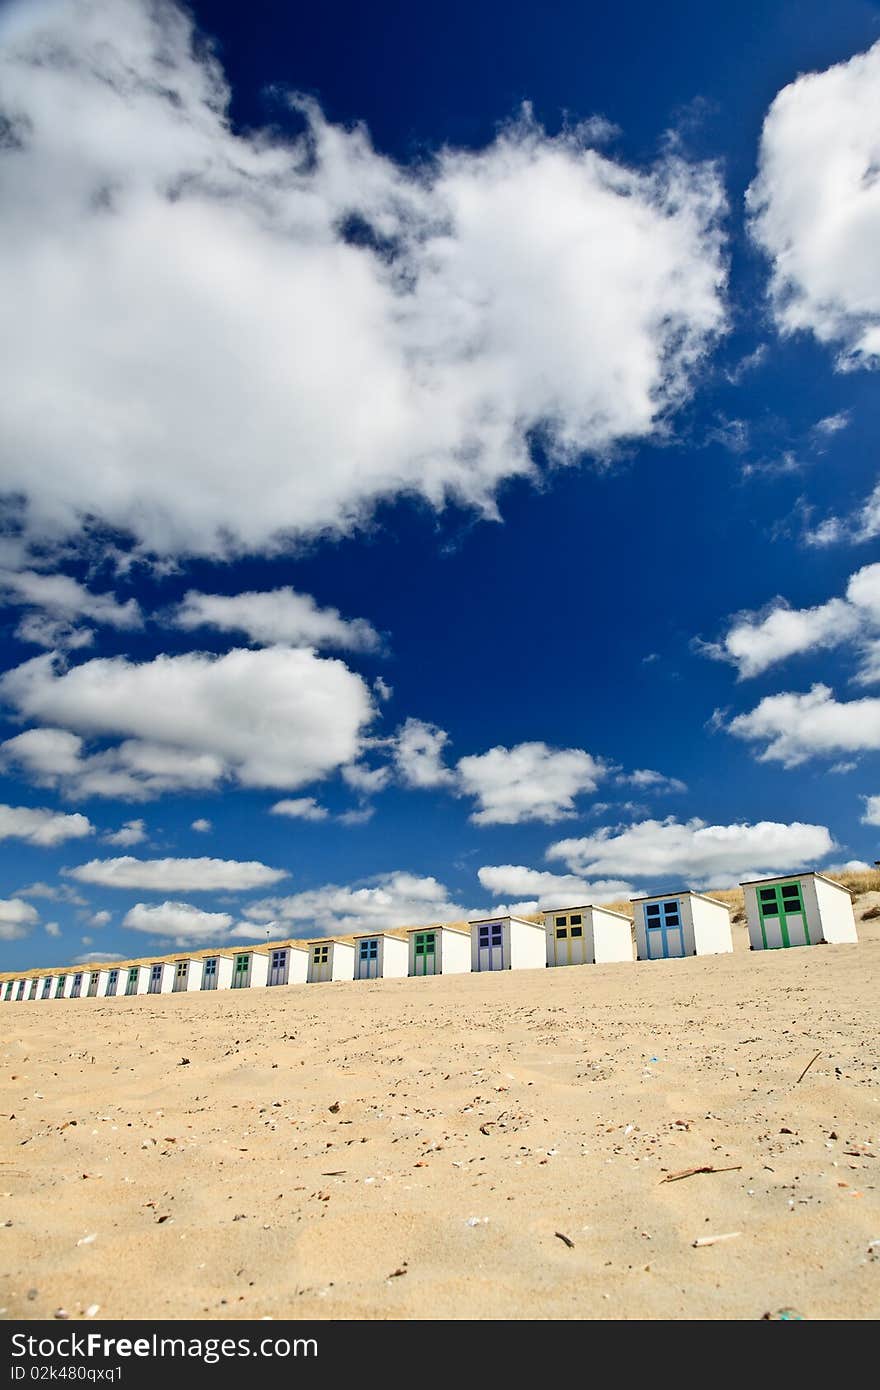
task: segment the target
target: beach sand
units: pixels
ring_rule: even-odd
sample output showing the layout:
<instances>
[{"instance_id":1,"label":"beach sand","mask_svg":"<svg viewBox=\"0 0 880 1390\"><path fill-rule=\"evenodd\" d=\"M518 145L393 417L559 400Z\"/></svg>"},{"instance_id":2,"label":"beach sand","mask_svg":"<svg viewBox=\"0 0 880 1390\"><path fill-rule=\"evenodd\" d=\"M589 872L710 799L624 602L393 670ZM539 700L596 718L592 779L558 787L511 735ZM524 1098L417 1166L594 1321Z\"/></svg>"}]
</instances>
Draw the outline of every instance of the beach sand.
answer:
<instances>
[{"instance_id":1,"label":"beach sand","mask_svg":"<svg viewBox=\"0 0 880 1390\"><path fill-rule=\"evenodd\" d=\"M754 1319L790 1307L806 1318L875 1318L880 1311L880 1066L878 1007L880 925L860 922L860 944L751 954L740 926L734 956L608 966L121 999L1 1005L0 1302L4 1318L140 1318L323 1318ZM735 1169L664 1182L665 1175L701 1165ZM695 1248L695 1240L732 1233L734 1238Z\"/></svg>"}]
</instances>

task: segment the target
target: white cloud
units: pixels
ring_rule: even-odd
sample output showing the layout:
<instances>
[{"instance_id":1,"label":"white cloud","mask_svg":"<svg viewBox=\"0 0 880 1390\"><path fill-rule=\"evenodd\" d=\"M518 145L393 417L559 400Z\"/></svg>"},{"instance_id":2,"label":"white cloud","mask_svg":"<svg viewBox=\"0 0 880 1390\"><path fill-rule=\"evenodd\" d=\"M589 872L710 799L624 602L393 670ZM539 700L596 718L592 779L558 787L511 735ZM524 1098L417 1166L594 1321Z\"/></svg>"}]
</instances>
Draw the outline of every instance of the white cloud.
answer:
<instances>
[{"instance_id":1,"label":"white cloud","mask_svg":"<svg viewBox=\"0 0 880 1390\"><path fill-rule=\"evenodd\" d=\"M863 816L861 818L863 824L874 825L880 825L880 796L869 796L865 798L865 808Z\"/></svg>"},{"instance_id":2,"label":"white cloud","mask_svg":"<svg viewBox=\"0 0 880 1390\"><path fill-rule=\"evenodd\" d=\"M758 175L747 195L753 237L772 261L771 292L776 322L782 331L810 330L821 342L839 344L842 365L877 365L880 360L880 278L877 273L877 247L880 242L880 185L876 176L880 154L880 109L876 96L880 79L880 42L873 48L825 71L800 76L777 95L766 116L761 137Z\"/></svg>"},{"instance_id":3,"label":"white cloud","mask_svg":"<svg viewBox=\"0 0 880 1390\"><path fill-rule=\"evenodd\" d=\"M391 776L390 769L384 766L371 768L361 763L347 765L341 769L342 778L350 787L364 795L374 794L382 790L387 786Z\"/></svg>"},{"instance_id":4,"label":"white cloud","mask_svg":"<svg viewBox=\"0 0 880 1390\"><path fill-rule=\"evenodd\" d=\"M420 877L404 871L394 871L377 877L362 887L330 885L280 898L270 898L245 908L245 916L256 922L279 922L293 928L305 928L306 934L313 935L378 930L389 927L462 919L465 915L464 909L450 900L448 890L433 877Z\"/></svg>"},{"instance_id":5,"label":"white cloud","mask_svg":"<svg viewBox=\"0 0 880 1390\"><path fill-rule=\"evenodd\" d=\"M695 818L683 824L671 816L663 820L649 820L624 828L604 827L587 837L559 841L547 850L548 859L561 859L572 872L587 874L618 874L628 878L655 879L673 875L682 878L688 886L723 888L745 876L784 872L815 863L834 849L834 842L826 826L797 823L790 824L767 822L752 824L710 825Z\"/></svg>"},{"instance_id":6,"label":"white cloud","mask_svg":"<svg viewBox=\"0 0 880 1390\"><path fill-rule=\"evenodd\" d=\"M280 800L269 809L271 814L297 819L316 821L328 819L329 812L312 797L302 797L298 798Z\"/></svg>"},{"instance_id":7,"label":"white cloud","mask_svg":"<svg viewBox=\"0 0 880 1390\"><path fill-rule=\"evenodd\" d=\"M199 833L210 833L213 828L212 822L208 818L200 817L193 821L191 825L192 829Z\"/></svg>"},{"instance_id":8,"label":"white cloud","mask_svg":"<svg viewBox=\"0 0 880 1390\"><path fill-rule=\"evenodd\" d=\"M377 676L373 683L373 689L380 700L384 702L390 699L393 695L393 687L381 676Z\"/></svg>"},{"instance_id":9,"label":"white cloud","mask_svg":"<svg viewBox=\"0 0 880 1390\"><path fill-rule=\"evenodd\" d=\"M849 411L844 410L822 418L812 427L814 432L826 437L830 437L848 428L851 418Z\"/></svg>"},{"instance_id":10,"label":"white cloud","mask_svg":"<svg viewBox=\"0 0 880 1390\"><path fill-rule=\"evenodd\" d=\"M337 818L340 823L345 825L354 826L368 823L372 818L376 809L372 806L364 806L359 808L349 810L340 814Z\"/></svg>"},{"instance_id":11,"label":"white cloud","mask_svg":"<svg viewBox=\"0 0 880 1390\"><path fill-rule=\"evenodd\" d=\"M84 908L88 906L87 901L69 884L57 884L51 885L38 881L18 890L17 896L43 898L48 900L68 902L75 906Z\"/></svg>"},{"instance_id":12,"label":"white cloud","mask_svg":"<svg viewBox=\"0 0 880 1390\"><path fill-rule=\"evenodd\" d=\"M670 155L649 172L637 171L586 147L598 128L586 125L549 138L527 113L482 151L445 149L410 171L375 153L364 128L328 125L313 101L295 101L309 128L297 142L231 129L223 72L208 45L193 42L190 18L172 5L135 0L75 0L20 9L3 25L0 83L9 131L0 160L0 295L8 321L29 328L0 340L2 460L0 492L27 497L26 526L44 536L76 531L85 514L129 530L155 552L219 554L270 547L291 533L349 529L380 499L417 492L437 507L450 495L489 512L498 480L532 471L528 435L537 429L550 462L563 463L661 432L670 408L681 402L724 317L723 196L718 170Z\"/></svg>"},{"instance_id":13,"label":"white cloud","mask_svg":"<svg viewBox=\"0 0 880 1390\"><path fill-rule=\"evenodd\" d=\"M123 955L119 953L107 953L94 951L79 954L74 959L73 964L92 965L108 964L125 959Z\"/></svg>"},{"instance_id":14,"label":"white cloud","mask_svg":"<svg viewBox=\"0 0 880 1390\"><path fill-rule=\"evenodd\" d=\"M71 839L83 838L93 833L94 828L88 818L80 814L63 814L44 809L11 806L3 804L0 808L0 840L13 838L44 847L51 847Z\"/></svg>"},{"instance_id":15,"label":"white cloud","mask_svg":"<svg viewBox=\"0 0 880 1390\"><path fill-rule=\"evenodd\" d=\"M679 779L671 777L651 769L637 769L631 773L621 776L618 780L624 783L646 790L661 792L670 792L681 793L687 790L686 784Z\"/></svg>"},{"instance_id":16,"label":"white cloud","mask_svg":"<svg viewBox=\"0 0 880 1390\"><path fill-rule=\"evenodd\" d=\"M362 730L375 713L366 684L339 660L320 658L312 650L279 648L233 650L218 658L201 653L159 657L139 665L120 657L92 660L66 670L52 654L36 657L0 677L0 694L24 718L66 726L81 735L127 736L130 741L81 763L82 744L62 729L31 730L3 745L5 751L49 778L67 779L84 794L147 797L167 789L213 786L224 775L246 786L293 788L320 777L353 760L359 750Z\"/></svg>"},{"instance_id":17,"label":"white cloud","mask_svg":"<svg viewBox=\"0 0 880 1390\"><path fill-rule=\"evenodd\" d=\"M529 902L518 904L520 912L529 911L549 910L567 905L572 906L609 902L628 897L635 891L629 882L619 879L590 882L575 874L562 875L514 864L481 867L478 871L479 881L486 890L497 895L510 895L517 897L527 894L532 895ZM497 903L490 912L498 911L502 905ZM508 904L507 911L513 911L512 905Z\"/></svg>"},{"instance_id":18,"label":"white cloud","mask_svg":"<svg viewBox=\"0 0 880 1390\"><path fill-rule=\"evenodd\" d=\"M532 819L551 823L575 813L574 798L580 793L593 791L606 772L604 764L582 749L555 749L542 742L530 742L510 748L498 746L483 754L461 758L456 766L462 793L476 798L477 809L470 818L477 824L515 824Z\"/></svg>"},{"instance_id":19,"label":"white cloud","mask_svg":"<svg viewBox=\"0 0 880 1390\"><path fill-rule=\"evenodd\" d=\"M834 647L848 640L859 630L859 616L844 600L836 599L810 609L797 610L790 608L784 599L777 598L763 614L745 613L738 615L723 638L717 643L696 643L703 655L735 665L740 679L753 677L790 656L817 649Z\"/></svg>"},{"instance_id":20,"label":"white cloud","mask_svg":"<svg viewBox=\"0 0 880 1390\"><path fill-rule=\"evenodd\" d=\"M695 648L713 659L726 661L737 667L740 680L755 676L793 655L831 648L853 641L860 643L861 663L855 679L864 685L880 679L880 564L872 564L857 571L849 578L845 599L833 598L821 605L801 610L792 609L783 598L777 598L761 613L744 613L737 615L727 633L718 643L695 642Z\"/></svg>"},{"instance_id":21,"label":"white cloud","mask_svg":"<svg viewBox=\"0 0 880 1390\"><path fill-rule=\"evenodd\" d=\"M780 762L787 767L794 767L813 757L877 750L880 746L880 698L867 697L851 701L837 702L829 686L815 683L808 693L785 692L764 698L752 711L734 717L726 727L735 736L756 744L764 744L759 761Z\"/></svg>"},{"instance_id":22,"label":"white cloud","mask_svg":"<svg viewBox=\"0 0 880 1390\"><path fill-rule=\"evenodd\" d=\"M218 940L225 936L234 919L230 914L223 912L208 912L183 902L167 901L157 905L135 904L124 917L122 925L132 930L172 940L174 944L182 946L196 942Z\"/></svg>"},{"instance_id":23,"label":"white cloud","mask_svg":"<svg viewBox=\"0 0 880 1390\"><path fill-rule=\"evenodd\" d=\"M0 900L0 941L11 941L21 939L28 935L32 926L39 921L39 916L35 908L18 897Z\"/></svg>"},{"instance_id":24,"label":"white cloud","mask_svg":"<svg viewBox=\"0 0 880 1390\"><path fill-rule=\"evenodd\" d=\"M142 628L143 620L138 603L132 598L121 604L111 593L94 594L74 579L61 573L43 573L26 569L14 570L0 567L0 602L29 609L17 626L16 635L20 640L53 649L76 649L90 645L94 636L91 629L77 626L77 621L84 618L119 630Z\"/></svg>"},{"instance_id":25,"label":"white cloud","mask_svg":"<svg viewBox=\"0 0 880 1390\"><path fill-rule=\"evenodd\" d=\"M814 528L805 532L804 541L808 545L818 549L842 542L857 544L871 540L880 535L880 482L872 492L852 514L843 518L831 515Z\"/></svg>"},{"instance_id":26,"label":"white cloud","mask_svg":"<svg viewBox=\"0 0 880 1390\"><path fill-rule=\"evenodd\" d=\"M112 913L106 910L101 910L93 914L88 920L89 927L101 928L107 925L112 918Z\"/></svg>"},{"instance_id":27,"label":"white cloud","mask_svg":"<svg viewBox=\"0 0 880 1390\"><path fill-rule=\"evenodd\" d=\"M88 935L83 935L80 942L84 945L89 946L93 945L93 938Z\"/></svg>"},{"instance_id":28,"label":"white cloud","mask_svg":"<svg viewBox=\"0 0 880 1390\"><path fill-rule=\"evenodd\" d=\"M126 821L121 828L115 832L104 834L103 839L108 843L124 847L129 846L143 842L147 837L145 823L142 818Z\"/></svg>"},{"instance_id":29,"label":"white cloud","mask_svg":"<svg viewBox=\"0 0 880 1390\"><path fill-rule=\"evenodd\" d=\"M335 608L319 609L312 596L296 593L290 586L267 592L245 592L230 596L213 595L190 591L174 614L173 621L177 626L189 630L206 626L229 632L243 632L253 642L265 645L279 644L320 648L331 647L356 651L375 651L380 644L379 635L368 621L363 619L345 620Z\"/></svg>"},{"instance_id":30,"label":"white cloud","mask_svg":"<svg viewBox=\"0 0 880 1390\"><path fill-rule=\"evenodd\" d=\"M243 862L209 858L172 858L141 860L131 856L105 860L93 860L63 872L81 882L126 889L144 889L152 891L243 891L272 884L287 876L286 871L275 869L255 861Z\"/></svg>"},{"instance_id":31,"label":"white cloud","mask_svg":"<svg viewBox=\"0 0 880 1390\"><path fill-rule=\"evenodd\" d=\"M54 921L43 923L43 930L51 937L56 939L62 937L62 932L58 923Z\"/></svg>"},{"instance_id":32,"label":"white cloud","mask_svg":"<svg viewBox=\"0 0 880 1390\"><path fill-rule=\"evenodd\" d=\"M443 765L443 750L449 741L449 735L436 725L414 718L408 718L396 734L394 744L394 761L401 780L405 786L422 789L451 784L455 781L455 772Z\"/></svg>"},{"instance_id":33,"label":"white cloud","mask_svg":"<svg viewBox=\"0 0 880 1390\"><path fill-rule=\"evenodd\" d=\"M823 866L822 872L828 875L840 875L852 873L870 872L874 867L865 861L857 860L850 860L842 863L832 864Z\"/></svg>"}]
</instances>

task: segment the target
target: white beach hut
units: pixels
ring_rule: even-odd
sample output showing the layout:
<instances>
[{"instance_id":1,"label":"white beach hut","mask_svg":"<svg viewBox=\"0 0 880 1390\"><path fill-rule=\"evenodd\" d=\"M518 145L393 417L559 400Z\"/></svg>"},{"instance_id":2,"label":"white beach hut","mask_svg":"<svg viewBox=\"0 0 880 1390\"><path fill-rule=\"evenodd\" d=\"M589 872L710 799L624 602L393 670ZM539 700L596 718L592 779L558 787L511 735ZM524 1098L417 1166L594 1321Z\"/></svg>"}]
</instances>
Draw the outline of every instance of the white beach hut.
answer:
<instances>
[{"instance_id":1,"label":"white beach hut","mask_svg":"<svg viewBox=\"0 0 880 1390\"><path fill-rule=\"evenodd\" d=\"M102 991L104 997L115 997L120 991L120 983L122 975L122 969L118 966L108 966L106 972L106 977Z\"/></svg>"},{"instance_id":2,"label":"white beach hut","mask_svg":"<svg viewBox=\"0 0 880 1390\"><path fill-rule=\"evenodd\" d=\"M174 980L174 963L167 957L154 959L149 962L149 974L147 992L151 994L163 994L172 992Z\"/></svg>"},{"instance_id":3,"label":"white beach hut","mask_svg":"<svg viewBox=\"0 0 880 1390\"><path fill-rule=\"evenodd\" d=\"M468 973L471 969L471 933L468 923L443 924L411 928L406 932L409 939L409 963L408 972L410 976L423 976L441 974Z\"/></svg>"},{"instance_id":4,"label":"white beach hut","mask_svg":"<svg viewBox=\"0 0 880 1390\"><path fill-rule=\"evenodd\" d=\"M28 982L26 977L20 977L17 982L16 986L15 997L16 1001L24 1001Z\"/></svg>"},{"instance_id":5,"label":"white beach hut","mask_svg":"<svg viewBox=\"0 0 880 1390\"><path fill-rule=\"evenodd\" d=\"M85 987L85 982L87 978L87 972L78 970L74 970L71 974L71 984L68 997L73 999L79 998L83 995Z\"/></svg>"},{"instance_id":6,"label":"white beach hut","mask_svg":"<svg viewBox=\"0 0 880 1390\"><path fill-rule=\"evenodd\" d=\"M14 1001L17 979L13 976L5 976L2 985L2 998L4 1002L10 1002Z\"/></svg>"},{"instance_id":7,"label":"white beach hut","mask_svg":"<svg viewBox=\"0 0 880 1390\"><path fill-rule=\"evenodd\" d=\"M322 982L342 980L354 980L355 954L354 938L347 938L322 938L311 940L306 943L309 949L307 982Z\"/></svg>"},{"instance_id":8,"label":"white beach hut","mask_svg":"<svg viewBox=\"0 0 880 1390\"><path fill-rule=\"evenodd\" d=\"M142 995L148 992L151 962L143 960L127 961L121 968L120 988L117 992L127 996Z\"/></svg>"},{"instance_id":9,"label":"white beach hut","mask_svg":"<svg viewBox=\"0 0 880 1390\"><path fill-rule=\"evenodd\" d=\"M108 971L107 967L101 967L89 971L88 978L84 992L89 997L96 997L105 995L106 991Z\"/></svg>"},{"instance_id":10,"label":"white beach hut","mask_svg":"<svg viewBox=\"0 0 880 1390\"><path fill-rule=\"evenodd\" d=\"M37 999L39 984L39 977L35 975L28 976L27 993L27 998L29 1001Z\"/></svg>"},{"instance_id":11,"label":"white beach hut","mask_svg":"<svg viewBox=\"0 0 880 1390\"><path fill-rule=\"evenodd\" d=\"M824 943L855 943L858 939L850 892L843 886L819 873L809 872L744 883L743 887L751 950L773 949Z\"/></svg>"},{"instance_id":12,"label":"white beach hut","mask_svg":"<svg viewBox=\"0 0 880 1390\"><path fill-rule=\"evenodd\" d=\"M729 907L723 902L690 890L633 900L637 960L676 958L692 955L730 953L733 949Z\"/></svg>"},{"instance_id":13,"label":"white beach hut","mask_svg":"<svg viewBox=\"0 0 880 1390\"><path fill-rule=\"evenodd\" d=\"M523 917L504 916L471 922L471 967L474 972L507 969L542 968L546 966L546 934L543 920L536 922Z\"/></svg>"},{"instance_id":14,"label":"white beach hut","mask_svg":"<svg viewBox=\"0 0 880 1390\"><path fill-rule=\"evenodd\" d=\"M193 955L190 959L190 978L196 982L192 987L205 991L230 989L232 984L233 958L229 951L204 951Z\"/></svg>"},{"instance_id":15,"label":"white beach hut","mask_svg":"<svg viewBox=\"0 0 880 1390\"><path fill-rule=\"evenodd\" d=\"M268 976L268 948L263 945L259 945L231 951L233 963L231 985L232 989L266 986Z\"/></svg>"},{"instance_id":16,"label":"white beach hut","mask_svg":"<svg viewBox=\"0 0 880 1390\"><path fill-rule=\"evenodd\" d=\"M58 973L55 978L53 997L57 999L69 998L73 983L73 973L69 970Z\"/></svg>"},{"instance_id":17,"label":"white beach hut","mask_svg":"<svg viewBox=\"0 0 880 1390\"><path fill-rule=\"evenodd\" d=\"M47 1000L52 997L52 992L53 976L49 974L40 976L39 981L38 999Z\"/></svg>"},{"instance_id":18,"label":"white beach hut","mask_svg":"<svg viewBox=\"0 0 880 1390\"><path fill-rule=\"evenodd\" d=\"M544 912L544 919L546 931L547 965L552 967L578 964L632 961L634 957L631 920L627 915L598 906L587 905Z\"/></svg>"},{"instance_id":19,"label":"white beach hut","mask_svg":"<svg viewBox=\"0 0 880 1390\"><path fill-rule=\"evenodd\" d=\"M268 943L268 973L266 982L268 986L292 985L306 983L308 975L309 948L305 941L291 940L284 942Z\"/></svg>"},{"instance_id":20,"label":"white beach hut","mask_svg":"<svg viewBox=\"0 0 880 1390\"><path fill-rule=\"evenodd\" d=\"M354 938L355 958L354 979L401 978L408 974L409 956L408 936L405 930L392 929L377 933L357 934Z\"/></svg>"},{"instance_id":21,"label":"white beach hut","mask_svg":"<svg viewBox=\"0 0 880 1390\"><path fill-rule=\"evenodd\" d=\"M170 963L172 970L172 992L186 992L199 991L202 983L202 969L201 962L189 956L175 957Z\"/></svg>"}]
</instances>

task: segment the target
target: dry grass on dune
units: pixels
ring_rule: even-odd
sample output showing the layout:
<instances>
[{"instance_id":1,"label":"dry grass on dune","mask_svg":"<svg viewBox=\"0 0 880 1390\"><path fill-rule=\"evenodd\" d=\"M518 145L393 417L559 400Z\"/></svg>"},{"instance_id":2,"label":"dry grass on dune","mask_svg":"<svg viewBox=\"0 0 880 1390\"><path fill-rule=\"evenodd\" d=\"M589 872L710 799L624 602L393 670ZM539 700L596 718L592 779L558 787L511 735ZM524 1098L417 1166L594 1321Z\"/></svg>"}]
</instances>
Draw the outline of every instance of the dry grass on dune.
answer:
<instances>
[{"instance_id":1,"label":"dry grass on dune","mask_svg":"<svg viewBox=\"0 0 880 1390\"><path fill-rule=\"evenodd\" d=\"M847 888L854 898L870 892L880 892L880 870L872 869L826 873L827 877ZM724 903L729 907L734 925L744 923L746 919L743 891L740 887L730 889L706 889L706 895ZM626 898L603 904L608 909L633 917L633 906Z\"/></svg>"}]
</instances>

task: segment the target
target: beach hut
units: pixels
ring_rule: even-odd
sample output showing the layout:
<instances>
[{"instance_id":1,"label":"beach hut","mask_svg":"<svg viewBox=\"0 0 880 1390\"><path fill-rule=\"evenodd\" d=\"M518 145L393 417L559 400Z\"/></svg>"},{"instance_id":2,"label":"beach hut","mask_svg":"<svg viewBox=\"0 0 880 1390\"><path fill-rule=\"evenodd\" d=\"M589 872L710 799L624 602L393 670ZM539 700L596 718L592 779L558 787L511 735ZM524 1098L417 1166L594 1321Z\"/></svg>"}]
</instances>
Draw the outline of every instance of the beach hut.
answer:
<instances>
[{"instance_id":1,"label":"beach hut","mask_svg":"<svg viewBox=\"0 0 880 1390\"><path fill-rule=\"evenodd\" d=\"M108 967L105 973L105 979L103 991L104 997L115 997L119 991L121 970L118 966Z\"/></svg>"},{"instance_id":2,"label":"beach hut","mask_svg":"<svg viewBox=\"0 0 880 1390\"><path fill-rule=\"evenodd\" d=\"M107 967L102 967L91 971L90 970L86 992L88 997L96 997L105 995L106 991L108 971Z\"/></svg>"},{"instance_id":3,"label":"beach hut","mask_svg":"<svg viewBox=\"0 0 880 1390\"><path fill-rule=\"evenodd\" d=\"M631 919L624 914L597 906L588 905L544 912L546 933L547 965L551 967L579 964L632 961L634 957Z\"/></svg>"},{"instance_id":4,"label":"beach hut","mask_svg":"<svg viewBox=\"0 0 880 1390\"><path fill-rule=\"evenodd\" d=\"M541 968L546 967L546 934L543 920L537 922L514 916L504 916L474 921L470 924L472 971Z\"/></svg>"},{"instance_id":5,"label":"beach hut","mask_svg":"<svg viewBox=\"0 0 880 1390\"><path fill-rule=\"evenodd\" d=\"M174 964L168 957L151 961L149 965L149 976L147 988L147 992L151 994L162 994L172 992L174 979Z\"/></svg>"},{"instance_id":6,"label":"beach hut","mask_svg":"<svg viewBox=\"0 0 880 1390\"><path fill-rule=\"evenodd\" d=\"M28 979L27 1000L35 1000L37 997L39 981L37 976L29 976Z\"/></svg>"},{"instance_id":7,"label":"beach hut","mask_svg":"<svg viewBox=\"0 0 880 1390\"><path fill-rule=\"evenodd\" d=\"M690 955L729 953L733 948L729 908L724 902L690 890L633 900L637 959L644 960L684 957Z\"/></svg>"},{"instance_id":8,"label":"beach hut","mask_svg":"<svg viewBox=\"0 0 880 1390\"><path fill-rule=\"evenodd\" d=\"M354 980L355 950L353 938L320 938L306 943L309 949L308 982L321 982L341 980Z\"/></svg>"},{"instance_id":9,"label":"beach hut","mask_svg":"<svg viewBox=\"0 0 880 1390\"><path fill-rule=\"evenodd\" d=\"M17 982L15 996L16 1001L24 1001L27 982L26 978L20 978Z\"/></svg>"},{"instance_id":10,"label":"beach hut","mask_svg":"<svg viewBox=\"0 0 880 1390\"><path fill-rule=\"evenodd\" d=\"M51 999L53 980L53 975L46 975L41 978L40 982L39 999Z\"/></svg>"},{"instance_id":11,"label":"beach hut","mask_svg":"<svg viewBox=\"0 0 880 1390\"><path fill-rule=\"evenodd\" d=\"M274 986L306 983L308 975L309 947L304 941L291 940L283 943L271 943L269 948L267 986Z\"/></svg>"},{"instance_id":12,"label":"beach hut","mask_svg":"<svg viewBox=\"0 0 880 1390\"><path fill-rule=\"evenodd\" d=\"M201 990L225 990L231 988L233 964L232 956L229 952L205 951L191 956L190 977L194 982L191 987Z\"/></svg>"},{"instance_id":13,"label":"beach hut","mask_svg":"<svg viewBox=\"0 0 880 1390\"><path fill-rule=\"evenodd\" d=\"M72 976L70 992L68 997L73 998L80 998L82 995L85 972L79 971L73 971Z\"/></svg>"},{"instance_id":14,"label":"beach hut","mask_svg":"<svg viewBox=\"0 0 880 1390\"><path fill-rule=\"evenodd\" d=\"M824 943L854 943L858 940L850 892L840 884L815 871L743 883L743 888L751 950L773 949Z\"/></svg>"},{"instance_id":15,"label":"beach hut","mask_svg":"<svg viewBox=\"0 0 880 1390\"><path fill-rule=\"evenodd\" d=\"M268 978L268 947L262 946L249 946L241 950L233 950L231 954L233 963L231 989L265 986Z\"/></svg>"},{"instance_id":16,"label":"beach hut","mask_svg":"<svg viewBox=\"0 0 880 1390\"><path fill-rule=\"evenodd\" d=\"M198 991L202 986L202 962L190 956L174 958L170 963L173 971L172 992L185 992Z\"/></svg>"},{"instance_id":17,"label":"beach hut","mask_svg":"<svg viewBox=\"0 0 880 1390\"><path fill-rule=\"evenodd\" d=\"M73 983L73 974L69 971L63 973L59 973L56 977L54 995L55 999L65 998L69 998Z\"/></svg>"},{"instance_id":18,"label":"beach hut","mask_svg":"<svg viewBox=\"0 0 880 1390\"><path fill-rule=\"evenodd\" d=\"M2 988L2 997L4 1002L13 1001L14 997L17 980L13 977L9 977L4 980Z\"/></svg>"},{"instance_id":19,"label":"beach hut","mask_svg":"<svg viewBox=\"0 0 880 1390\"><path fill-rule=\"evenodd\" d=\"M354 979L390 978L402 978L408 975L409 955L408 937L405 930L391 930L376 933L358 934L354 937L355 955Z\"/></svg>"},{"instance_id":20,"label":"beach hut","mask_svg":"<svg viewBox=\"0 0 880 1390\"><path fill-rule=\"evenodd\" d=\"M142 995L147 993L150 979L150 963L142 960L136 960L125 964L122 968L121 982L122 986L121 992L126 996Z\"/></svg>"},{"instance_id":21,"label":"beach hut","mask_svg":"<svg viewBox=\"0 0 880 1390\"><path fill-rule=\"evenodd\" d=\"M465 923L455 924L441 924L425 927L410 928L407 933L409 940L409 961L408 972L410 976L423 976L441 974L466 973L471 971L471 934L469 926Z\"/></svg>"}]
</instances>

